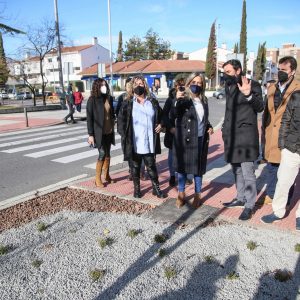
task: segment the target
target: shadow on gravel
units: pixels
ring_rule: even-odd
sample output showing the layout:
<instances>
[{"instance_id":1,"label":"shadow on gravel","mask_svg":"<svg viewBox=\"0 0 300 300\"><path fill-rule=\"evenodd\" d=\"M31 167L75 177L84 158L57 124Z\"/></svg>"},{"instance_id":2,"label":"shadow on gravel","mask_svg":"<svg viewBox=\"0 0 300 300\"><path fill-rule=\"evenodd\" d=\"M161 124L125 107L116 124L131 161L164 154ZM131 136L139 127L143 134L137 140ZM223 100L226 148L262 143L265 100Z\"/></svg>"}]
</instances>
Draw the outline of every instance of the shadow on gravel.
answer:
<instances>
[{"instance_id":1,"label":"shadow on gravel","mask_svg":"<svg viewBox=\"0 0 300 300\"><path fill-rule=\"evenodd\" d=\"M132 281L139 276L144 272L151 268L162 259L156 254L161 245L157 243L155 243L126 270L123 275L116 280L112 285L103 291L97 296L93 300L107 299L113 299ZM179 240L173 245L165 249L169 255L171 253L174 251L187 241L195 234L201 229L211 225L218 216L222 213L225 208L221 208L223 209L218 210L215 214L205 221L201 223L185 236ZM178 225L184 223L196 210L189 210L184 213L173 223L165 229L162 233L170 239L174 234L176 230Z\"/></svg>"},{"instance_id":2,"label":"shadow on gravel","mask_svg":"<svg viewBox=\"0 0 300 300\"><path fill-rule=\"evenodd\" d=\"M300 290L300 256L298 256L297 264L296 265L291 279L284 282L277 281L274 277L274 273L268 273L264 274L260 277L259 284L257 291L253 299L254 300L278 299L283 299L294 300L299 299Z\"/></svg>"}]
</instances>

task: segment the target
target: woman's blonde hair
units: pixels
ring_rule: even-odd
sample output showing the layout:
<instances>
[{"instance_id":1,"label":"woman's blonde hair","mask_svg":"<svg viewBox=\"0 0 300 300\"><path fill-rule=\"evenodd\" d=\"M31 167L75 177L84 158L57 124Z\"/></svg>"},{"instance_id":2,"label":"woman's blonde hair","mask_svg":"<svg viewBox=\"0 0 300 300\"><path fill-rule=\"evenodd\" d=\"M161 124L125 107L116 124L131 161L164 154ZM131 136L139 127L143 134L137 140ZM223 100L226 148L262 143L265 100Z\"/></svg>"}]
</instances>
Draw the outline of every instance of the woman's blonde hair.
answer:
<instances>
[{"instance_id":1,"label":"woman's blonde hair","mask_svg":"<svg viewBox=\"0 0 300 300\"><path fill-rule=\"evenodd\" d=\"M199 76L201 78L202 86L202 92L200 94L200 98L204 100L205 100L205 93L206 83L204 74L197 72L192 72L187 78L185 84L187 93L188 93L191 98L192 91L191 93L189 86L191 82L192 82L194 78Z\"/></svg>"}]
</instances>

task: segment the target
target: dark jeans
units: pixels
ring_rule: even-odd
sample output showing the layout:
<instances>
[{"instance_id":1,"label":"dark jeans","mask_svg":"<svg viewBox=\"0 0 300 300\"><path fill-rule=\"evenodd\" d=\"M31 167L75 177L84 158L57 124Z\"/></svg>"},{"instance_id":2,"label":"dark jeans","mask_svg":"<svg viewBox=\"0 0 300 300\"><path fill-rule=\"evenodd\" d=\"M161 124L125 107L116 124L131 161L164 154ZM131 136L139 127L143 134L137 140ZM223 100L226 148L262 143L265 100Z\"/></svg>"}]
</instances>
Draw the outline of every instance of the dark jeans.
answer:
<instances>
[{"instance_id":1,"label":"dark jeans","mask_svg":"<svg viewBox=\"0 0 300 300\"><path fill-rule=\"evenodd\" d=\"M99 156L98 155L98 160L104 160L104 158L110 157L110 151L112 142L113 134L102 135L102 144L100 148L98 148Z\"/></svg>"},{"instance_id":2,"label":"dark jeans","mask_svg":"<svg viewBox=\"0 0 300 300\"><path fill-rule=\"evenodd\" d=\"M140 154L134 153L132 159L132 174L134 178L140 178L140 172L142 161L143 160L147 169L150 178L152 182L158 183L158 175L156 166L155 155L151 153L145 154Z\"/></svg>"},{"instance_id":3,"label":"dark jeans","mask_svg":"<svg viewBox=\"0 0 300 300\"><path fill-rule=\"evenodd\" d=\"M74 109L72 105L68 105L69 111L68 115L66 117L65 115L65 120L68 120L68 118L72 118L71 119L74 123L73 113L74 115Z\"/></svg>"},{"instance_id":4,"label":"dark jeans","mask_svg":"<svg viewBox=\"0 0 300 300\"><path fill-rule=\"evenodd\" d=\"M76 110L79 112L81 112L81 103L77 104L76 105Z\"/></svg>"}]
</instances>

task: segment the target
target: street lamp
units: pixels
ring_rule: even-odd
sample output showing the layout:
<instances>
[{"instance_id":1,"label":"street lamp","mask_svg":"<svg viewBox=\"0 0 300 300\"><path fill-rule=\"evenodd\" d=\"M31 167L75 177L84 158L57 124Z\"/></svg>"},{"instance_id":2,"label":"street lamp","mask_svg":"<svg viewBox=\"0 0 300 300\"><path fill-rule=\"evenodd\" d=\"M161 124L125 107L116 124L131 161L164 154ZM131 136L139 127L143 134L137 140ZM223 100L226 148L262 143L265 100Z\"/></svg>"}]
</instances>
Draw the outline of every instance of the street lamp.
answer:
<instances>
[{"instance_id":1,"label":"street lamp","mask_svg":"<svg viewBox=\"0 0 300 300\"><path fill-rule=\"evenodd\" d=\"M111 94L113 97L113 83L112 60L112 45L111 28L111 21L110 4L110 0L108 0L108 21L109 37L110 53L110 76L111 80L110 81L110 86Z\"/></svg>"},{"instance_id":2,"label":"street lamp","mask_svg":"<svg viewBox=\"0 0 300 300\"><path fill-rule=\"evenodd\" d=\"M220 24L217 24L216 40L216 49L217 47L216 52L216 88L218 87L219 83L218 84L219 79L218 64L218 42L219 34Z\"/></svg>"}]
</instances>

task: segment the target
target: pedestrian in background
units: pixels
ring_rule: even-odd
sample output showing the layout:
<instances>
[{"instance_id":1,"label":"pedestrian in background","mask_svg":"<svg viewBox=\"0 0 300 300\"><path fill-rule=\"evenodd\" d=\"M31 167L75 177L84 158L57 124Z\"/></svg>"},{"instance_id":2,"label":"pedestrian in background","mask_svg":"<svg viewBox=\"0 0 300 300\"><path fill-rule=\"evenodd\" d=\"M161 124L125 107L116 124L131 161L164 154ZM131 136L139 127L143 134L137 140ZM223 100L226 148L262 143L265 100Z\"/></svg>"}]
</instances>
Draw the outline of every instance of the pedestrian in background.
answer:
<instances>
[{"instance_id":1,"label":"pedestrian in background","mask_svg":"<svg viewBox=\"0 0 300 300\"><path fill-rule=\"evenodd\" d=\"M281 158L281 152L278 145L278 139L281 120L292 93L295 91L300 90L300 82L295 79L294 77L297 67L297 62L295 58L291 56L286 56L279 59L278 72L278 81L270 85L268 89L268 94L264 112L263 123L265 134L265 159L268 161L267 168L268 173L267 178L266 195L264 201L265 204L271 204L274 196L277 180L277 174ZM292 197L293 191L292 187L289 199Z\"/></svg>"},{"instance_id":2,"label":"pedestrian in background","mask_svg":"<svg viewBox=\"0 0 300 300\"><path fill-rule=\"evenodd\" d=\"M288 201L289 191L295 180L298 174L300 166L300 89L291 95L282 118L279 132L278 145L281 152L281 159L277 175L278 179L272 205L273 213L262 217L260 221L270 224L276 222L284 218L286 211L286 206ZM296 230L300 230L300 204L296 211ZM283 77L281 74L279 80Z\"/></svg>"},{"instance_id":3,"label":"pedestrian in background","mask_svg":"<svg viewBox=\"0 0 300 300\"><path fill-rule=\"evenodd\" d=\"M201 199L202 177L206 172L206 168L209 139L209 135L213 133L213 129L208 120L209 114L208 102L205 96L205 78L203 74L197 73L192 73L186 80L184 90L182 85L178 85L176 89L175 118L175 131L173 145L173 162L175 170L178 174L178 194L175 205L179 208L185 204L185 187L187 178L187 174L194 174L195 193L192 203L193 207L198 208L201 204Z\"/></svg>"},{"instance_id":4,"label":"pedestrian in background","mask_svg":"<svg viewBox=\"0 0 300 300\"><path fill-rule=\"evenodd\" d=\"M105 181L109 183L113 182L109 174L110 160L110 154L111 144L115 145L114 124L115 117L113 107L113 101L108 84L104 79L100 78L94 81L92 87L91 95L87 103L87 115L88 143L92 146L98 149L99 154L96 166L96 173L95 182L97 187L103 187L104 185L101 176L103 171Z\"/></svg>"},{"instance_id":5,"label":"pedestrian in background","mask_svg":"<svg viewBox=\"0 0 300 300\"><path fill-rule=\"evenodd\" d=\"M257 159L259 155L259 137L257 117L257 113L263 111L263 103L261 86L258 82L248 79L242 75L242 67L239 60L234 59L226 62L223 64L224 73L226 101L225 116L222 128L222 135L224 143L224 147L225 161L231 164L235 180L237 191L237 197L230 202L222 203L226 208L244 207L243 211L239 217L240 220L247 220L251 218L257 195L256 180L254 163Z\"/></svg>"},{"instance_id":6,"label":"pedestrian in background","mask_svg":"<svg viewBox=\"0 0 300 300\"><path fill-rule=\"evenodd\" d=\"M75 104L74 99L72 88L72 83L69 83L67 90L66 99L69 113L65 116L64 121L67 125L68 123L68 119L70 118L73 124L76 123L73 116L75 110L74 107Z\"/></svg>"},{"instance_id":7,"label":"pedestrian in background","mask_svg":"<svg viewBox=\"0 0 300 300\"><path fill-rule=\"evenodd\" d=\"M141 198L140 179L140 172L142 159L145 164L152 183L153 190L153 194L160 198L166 197L160 189L157 170L156 166L155 155L161 153L160 140L159 134L162 128L161 124L162 120L162 110L159 105L158 101L150 96L149 89L147 84L143 76L136 76L132 81L132 90L133 98L128 101L123 101L118 117L118 129L121 136L124 156L124 160L131 158L133 163L132 172L133 176L134 192L133 196L136 198Z\"/></svg>"},{"instance_id":8,"label":"pedestrian in background","mask_svg":"<svg viewBox=\"0 0 300 300\"><path fill-rule=\"evenodd\" d=\"M75 106L77 111L77 112L81 113L81 107L83 99L83 96L81 92L80 92L78 87L76 87L76 91L73 93Z\"/></svg>"}]
</instances>

